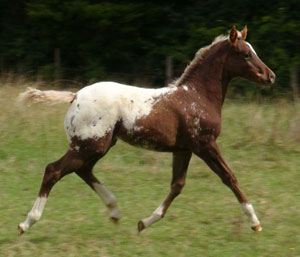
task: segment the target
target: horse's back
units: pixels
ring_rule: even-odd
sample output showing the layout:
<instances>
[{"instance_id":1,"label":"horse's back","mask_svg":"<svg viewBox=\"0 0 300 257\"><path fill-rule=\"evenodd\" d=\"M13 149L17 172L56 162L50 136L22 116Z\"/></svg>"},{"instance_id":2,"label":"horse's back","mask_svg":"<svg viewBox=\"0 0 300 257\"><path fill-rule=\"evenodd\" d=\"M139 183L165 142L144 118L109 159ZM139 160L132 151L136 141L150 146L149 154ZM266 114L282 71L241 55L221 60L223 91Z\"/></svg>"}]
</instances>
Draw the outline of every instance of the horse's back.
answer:
<instances>
[{"instance_id":1,"label":"horse's back","mask_svg":"<svg viewBox=\"0 0 300 257\"><path fill-rule=\"evenodd\" d=\"M65 118L65 129L70 142L73 137L81 138L82 140L92 138L103 138L108 132L112 130L118 121L120 121L125 129L130 130L135 129L135 121L150 114L155 104L165 95L175 89L168 88L154 89L149 89L130 86L112 82L101 82L86 87L77 92L77 96L71 104Z\"/></svg>"}]
</instances>

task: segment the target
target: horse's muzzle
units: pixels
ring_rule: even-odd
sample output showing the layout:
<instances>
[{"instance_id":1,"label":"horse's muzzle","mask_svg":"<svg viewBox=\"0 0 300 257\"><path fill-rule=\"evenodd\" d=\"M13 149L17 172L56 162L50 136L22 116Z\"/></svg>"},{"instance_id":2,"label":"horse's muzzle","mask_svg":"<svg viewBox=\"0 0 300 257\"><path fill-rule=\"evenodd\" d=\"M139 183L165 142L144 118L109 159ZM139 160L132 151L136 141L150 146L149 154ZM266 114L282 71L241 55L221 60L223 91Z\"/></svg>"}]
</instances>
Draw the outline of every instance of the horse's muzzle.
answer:
<instances>
[{"instance_id":1,"label":"horse's muzzle","mask_svg":"<svg viewBox=\"0 0 300 257\"><path fill-rule=\"evenodd\" d=\"M262 72L257 73L257 77L259 78L260 83L265 84L273 84L275 81L276 76L274 72L268 68L264 71L260 71Z\"/></svg>"},{"instance_id":2,"label":"horse's muzzle","mask_svg":"<svg viewBox=\"0 0 300 257\"><path fill-rule=\"evenodd\" d=\"M267 84L268 83L269 83L273 84L275 81L276 76L275 73L270 70L268 76Z\"/></svg>"}]
</instances>

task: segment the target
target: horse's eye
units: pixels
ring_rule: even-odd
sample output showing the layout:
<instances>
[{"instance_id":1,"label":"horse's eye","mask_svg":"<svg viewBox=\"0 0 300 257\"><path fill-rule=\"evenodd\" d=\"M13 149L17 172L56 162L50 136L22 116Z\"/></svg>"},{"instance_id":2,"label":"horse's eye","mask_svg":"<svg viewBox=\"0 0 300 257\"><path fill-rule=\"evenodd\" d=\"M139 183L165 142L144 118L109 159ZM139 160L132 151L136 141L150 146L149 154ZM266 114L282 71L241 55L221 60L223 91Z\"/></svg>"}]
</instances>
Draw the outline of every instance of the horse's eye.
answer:
<instances>
[{"instance_id":1,"label":"horse's eye","mask_svg":"<svg viewBox=\"0 0 300 257\"><path fill-rule=\"evenodd\" d=\"M250 54L248 53L245 54L245 59L249 59L250 58Z\"/></svg>"}]
</instances>

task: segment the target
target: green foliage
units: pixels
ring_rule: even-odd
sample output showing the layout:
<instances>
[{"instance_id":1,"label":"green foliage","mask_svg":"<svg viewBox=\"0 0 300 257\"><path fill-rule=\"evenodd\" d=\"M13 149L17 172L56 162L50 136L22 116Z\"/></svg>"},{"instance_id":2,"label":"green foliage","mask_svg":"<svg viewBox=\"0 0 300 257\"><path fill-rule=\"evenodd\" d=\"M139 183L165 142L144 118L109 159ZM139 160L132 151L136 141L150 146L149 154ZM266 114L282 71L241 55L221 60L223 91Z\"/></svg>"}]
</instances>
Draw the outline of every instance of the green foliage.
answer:
<instances>
[{"instance_id":1,"label":"green foliage","mask_svg":"<svg viewBox=\"0 0 300 257\"><path fill-rule=\"evenodd\" d=\"M18 70L20 66L24 72L34 70L38 72L41 66L50 68L54 61L54 49L59 48L61 52L62 72L64 79L78 79L82 81L110 79L119 75L129 82L134 82L134 78L147 80L154 85L162 85L164 80L165 56L172 56L175 61L175 75L179 76L183 70L184 66L193 58L194 54L199 48L208 44L218 35L226 33L234 23L241 29L247 23L249 30L249 40L261 57L277 73L277 88L284 91L289 91L289 74L290 68L300 66L300 57L299 53L300 31L299 8L298 0L284 1L262 1L223 1L219 0L207 1L158 1L154 0L143 2L130 1L58 0L15 0L6 2L0 10L0 39L1 71Z\"/></svg>"}]
</instances>

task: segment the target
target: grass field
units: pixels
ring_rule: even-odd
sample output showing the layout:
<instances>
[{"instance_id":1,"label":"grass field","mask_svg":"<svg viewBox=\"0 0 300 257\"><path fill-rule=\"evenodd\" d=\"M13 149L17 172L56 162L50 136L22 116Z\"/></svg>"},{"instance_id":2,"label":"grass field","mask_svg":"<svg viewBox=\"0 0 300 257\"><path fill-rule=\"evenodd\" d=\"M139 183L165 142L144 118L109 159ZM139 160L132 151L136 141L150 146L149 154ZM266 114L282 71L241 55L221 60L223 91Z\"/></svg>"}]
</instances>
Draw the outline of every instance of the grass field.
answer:
<instances>
[{"instance_id":1,"label":"grass field","mask_svg":"<svg viewBox=\"0 0 300 257\"><path fill-rule=\"evenodd\" d=\"M51 193L41 220L21 237L17 237L17 224L24 220L37 195L46 164L60 158L68 147L63 128L63 119L68 105L47 106L39 105L28 108L19 108L14 105L15 97L25 88L13 87L8 83L0 86L0 212L1 216L0 237L0 256L75 256L126 257L143 256L148 257L173 256L238 257L242 256L257 257L277 257L300 256L300 105L281 100L265 103L257 103L241 101L226 101L224 106L222 134L218 141L224 157L237 176L241 188L255 208L264 230L258 234L251 230L248 221L232 193L202 162L194 156L190 165L186 185L182 194L173 203L164 219L139 234L137 232L137 221L151 214L168 193L171 174L171 154L151 152L132 147L120 142L95 166L95 174L117 197L122 214L122 218L118 227L109 221L106 208L94 193L74 174L67 176L56 185Z\"/></svg>"}]
</instances>

